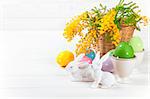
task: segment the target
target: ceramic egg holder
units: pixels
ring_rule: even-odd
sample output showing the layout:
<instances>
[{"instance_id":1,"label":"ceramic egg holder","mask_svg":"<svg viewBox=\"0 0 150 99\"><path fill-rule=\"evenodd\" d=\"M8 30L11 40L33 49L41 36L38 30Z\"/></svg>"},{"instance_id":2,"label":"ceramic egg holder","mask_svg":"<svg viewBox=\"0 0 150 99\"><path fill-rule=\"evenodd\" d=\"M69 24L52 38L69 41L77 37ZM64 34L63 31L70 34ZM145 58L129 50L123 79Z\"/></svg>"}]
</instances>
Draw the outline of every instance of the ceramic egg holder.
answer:
<instances>
[{"instance_id":1,"label":"ceramic egg holder","mask_svg":"<svg viewBox=\"0 0 150 99\"><path fill-rule=\"evenodd\" d=\"M135 53L136 57L136 62L135 71L138 73L142 73L143 68L142 64L141 66L144 56L144 48L142 51L138 52Z\"/></svg>"},{"instance_id":2,"label":"ceramic egg holder","mask_svg":"<svg viewBox=\"0 0 150 99\"><path fill-rule=\"evenodd\" d=\"M142 60L143 62L144 52L144 47L142 39L138 36L135 36L131 38L129 42L129 43L132 47L134 50L136 57L136 62L135 71L136 73L140 73L144 70L142 69L146 69L142 66L141 67Z\"/></svg>"},{"instance_id":3,"label":"ceramic egg holder","mask_svg":"<svg viewBox=\"0 0 150 99\"><path fill-rule=\"evenodd\" d=\"M116 76L117 81L121 83L128 83L129 81L130 76L135 66L136 60L136 58L135 57L130 59L125 59L112 56L111 60L112 58L112 62L114 66L114 73Z\"/></svg>"},{"instance_id":4,"label":"ceramic egg holder","mask_svg":"<svg viewBox=\"0 0 150 99\"><path fill-rule=\"evenodd\" d=\"M114 72L117 78L118 81L119 79L119 82L124 82L122 83L128 82L128 80L135 66L136 61L136 57L133 49L129 44L130 43L125 42L121 42L116 48L114 52L114 53L111 58L112 60L112 62L114 66Z\"/></svg>"}]
</instances>

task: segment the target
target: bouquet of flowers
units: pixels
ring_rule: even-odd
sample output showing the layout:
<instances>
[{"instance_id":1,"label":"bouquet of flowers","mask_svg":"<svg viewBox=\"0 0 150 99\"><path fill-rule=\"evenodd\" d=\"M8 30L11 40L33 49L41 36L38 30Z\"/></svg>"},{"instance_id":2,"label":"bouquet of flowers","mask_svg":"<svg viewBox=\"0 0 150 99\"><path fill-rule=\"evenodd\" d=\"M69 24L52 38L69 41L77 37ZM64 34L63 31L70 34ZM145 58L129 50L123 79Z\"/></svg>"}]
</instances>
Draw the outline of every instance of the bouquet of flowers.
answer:
<instances>
[{"instance_id":1,"label":"bouquet of flowers","mask_svg":"<svg viewBox=\"0 0 150 99\"><path fill-rule=\"evenodd\" d=\"M126 3L124 3L124 0L120 0L118 4L114 7L110 9L107 9L107 7L101 4L100 3L99 7L95 7L89 11L86 11L79 15L80 16L76 16L68 23L67 23L63 34L65 38L69 41L73 40L74 37L78 36L81 38L80 39L76 45L76 49L75 51L77 56L82 53L88 53L92 47L94 49L97 51L100 51L100 55L102 56L112 49L114 49L120 42L125 41L129 41L132 37L133 33L135 29L140 30L139 24L144 23L142 24L147 25L148 20L146 16L142 16L138 13L141 11L137 8L140 8L136 5L137 4L132 2Z\"/></svg>"}]
</instances>

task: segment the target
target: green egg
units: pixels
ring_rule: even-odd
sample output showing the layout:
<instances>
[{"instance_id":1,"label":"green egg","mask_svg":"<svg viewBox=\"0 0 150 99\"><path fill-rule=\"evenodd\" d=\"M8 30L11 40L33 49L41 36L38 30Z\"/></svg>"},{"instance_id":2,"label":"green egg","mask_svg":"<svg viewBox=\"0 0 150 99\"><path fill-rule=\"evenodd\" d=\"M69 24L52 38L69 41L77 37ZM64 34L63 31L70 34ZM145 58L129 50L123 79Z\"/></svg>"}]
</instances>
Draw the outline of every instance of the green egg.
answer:
<instances>
[{"instance_id":1,"label":"green egg","mask_svg":"<svg viewBox=\"0 0 150 99\"><path fill-rule=\"evenodd\" d=\"M114 56L121 58L130 59L128 58L133 58L134 56L134 51L132 47L133 46L131 46L126 42L121 42L116 48L114 52Z\"/></svg>"},{"instance_id":2,"label":"green egg","mask_svg":"<svg viewBox=\"0 0 150 99\"><path fill-rule=\"evenodd\" d=\"M144 47L142 40L139 36L135 36L132 38L131 39L129 42L129 43L133 48L135 52L138 52L143 51Z\"/></svg>"}]
</instances>

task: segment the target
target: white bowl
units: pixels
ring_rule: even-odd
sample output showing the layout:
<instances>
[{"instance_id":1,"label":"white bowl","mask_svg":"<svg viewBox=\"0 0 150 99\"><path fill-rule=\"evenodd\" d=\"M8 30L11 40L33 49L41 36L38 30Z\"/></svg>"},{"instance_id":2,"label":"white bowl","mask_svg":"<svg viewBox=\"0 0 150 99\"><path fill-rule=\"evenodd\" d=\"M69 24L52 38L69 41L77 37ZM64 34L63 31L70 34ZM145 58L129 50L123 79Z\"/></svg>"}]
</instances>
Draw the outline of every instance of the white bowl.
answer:
<instances>
[{"instance_id":1,"label":"white bowl","mask_svg":"<svg viewBox=\"0 0 150 99\"><path fill-rule=\"evenodd\" d=\"M146 55L144 50L140 52L136 52L135 54L137 57L136 62L136 66L135 70L138 70L135 72L140 73L147 73L148 71L148 67L147 63L148 59L147 61L148 55ZM147 60L144 60L145 59ZM144 62L143 63L143 61L144 61Z\"/></svg>"},{"instance_id":2,"label":"white bowl","mask_svg":"<svg viewBox=\"0 0 150 99\"><path fill-rule=\"evenodd\" d=\"M113 56L111 57L114 67L114 73L120 77L120 78L124 78L129 77L133 70L135 66L136 60L136 58L127 59L119 58Z\"/></svg>"},{"instance_id":3,"label":"white bowl","mask_svg":"<svg viewBox=\"0 0 150 99\"><path fill-rule=\"evenodd\" d=\"M140 52L136 52L135 54L136 58L136 67L139 67L139 64L140 66L143 60L144 54L144 50Z\"/></svg>"}]
</instances>

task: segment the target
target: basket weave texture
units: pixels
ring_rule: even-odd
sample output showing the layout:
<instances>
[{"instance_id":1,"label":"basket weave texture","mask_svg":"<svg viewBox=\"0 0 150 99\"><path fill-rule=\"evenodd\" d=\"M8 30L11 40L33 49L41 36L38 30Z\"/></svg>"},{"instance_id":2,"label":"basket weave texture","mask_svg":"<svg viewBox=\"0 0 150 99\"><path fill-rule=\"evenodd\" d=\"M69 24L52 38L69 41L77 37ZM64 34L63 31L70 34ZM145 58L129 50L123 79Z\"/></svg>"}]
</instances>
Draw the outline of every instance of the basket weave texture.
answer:
<instances>
[{"instance_id":1,"label":"basket weave texture","mask_svg":"<svg viewBox=\"0 0 150 99\"><path fill-rule=\"evenodd\" d=\"M99 38L98 43L95 49L96 51L100 51L100 55L101 57L107 53L109 51L115 48L115 47L112 43L112 41L105 40L107 39L103 36L105 35L101 35ZM134 26L129 26L122 24L121 27L120 32L121 38L120 42L125 41L126 42L130 40L132 38L135 28Z\"/></svg>"}]
</instances>

